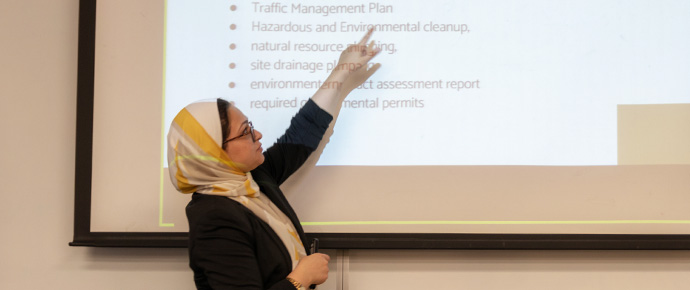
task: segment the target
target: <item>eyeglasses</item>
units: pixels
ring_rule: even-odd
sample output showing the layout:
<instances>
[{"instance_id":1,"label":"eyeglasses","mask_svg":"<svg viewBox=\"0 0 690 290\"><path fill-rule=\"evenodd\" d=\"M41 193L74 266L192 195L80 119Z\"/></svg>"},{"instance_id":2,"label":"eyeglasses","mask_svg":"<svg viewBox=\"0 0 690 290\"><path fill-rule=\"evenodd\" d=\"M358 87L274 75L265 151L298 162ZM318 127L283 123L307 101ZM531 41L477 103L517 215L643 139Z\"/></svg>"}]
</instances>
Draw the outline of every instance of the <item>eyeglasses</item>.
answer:
<instances>
[{"instance_id":1,"label":"eyeglasses","mask_svg":"<svg viewBox=\"0 0 690 290\"><path fill-rule=\"evenodd\" d=\"M248 122L248 126L241 135L225 140L222 144L224 145L227 143L237 139L240 138L244 137L248 135L251 135L252 141L256 143L255 132L252 122L250 122L252 121Z\"/></svg>"}]
</instances>

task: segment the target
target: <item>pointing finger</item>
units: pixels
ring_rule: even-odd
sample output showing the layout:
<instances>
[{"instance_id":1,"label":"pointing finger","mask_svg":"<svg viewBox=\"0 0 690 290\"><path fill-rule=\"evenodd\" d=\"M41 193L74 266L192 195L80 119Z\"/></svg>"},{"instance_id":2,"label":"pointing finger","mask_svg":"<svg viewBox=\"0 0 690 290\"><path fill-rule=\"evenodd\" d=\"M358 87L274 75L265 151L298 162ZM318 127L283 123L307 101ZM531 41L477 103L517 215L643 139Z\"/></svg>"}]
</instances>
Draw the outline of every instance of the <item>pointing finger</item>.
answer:
<instances>
[{"instance_id":1,"label":"pointing finger","mask_svg":"<svg viewBox=\"0 0 690 290\"><path fill-rule=\"evenodd\" d=\"M366 45L366 44L371 36L374 30L373 26L372 28L370 28L366 34L360 41L358 44L359 45Z\"/></svg>"}]
</instances>

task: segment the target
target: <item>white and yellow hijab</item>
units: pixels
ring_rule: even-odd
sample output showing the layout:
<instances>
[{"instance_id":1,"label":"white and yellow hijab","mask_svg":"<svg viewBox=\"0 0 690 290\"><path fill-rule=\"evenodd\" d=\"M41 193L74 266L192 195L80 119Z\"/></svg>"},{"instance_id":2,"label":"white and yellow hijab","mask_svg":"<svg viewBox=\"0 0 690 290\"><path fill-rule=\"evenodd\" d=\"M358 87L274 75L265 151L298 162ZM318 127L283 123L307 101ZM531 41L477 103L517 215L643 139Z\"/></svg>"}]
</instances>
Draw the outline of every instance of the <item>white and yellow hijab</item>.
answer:
<instances>
[{"instance_id":1,"label":"white and yellow hijab","mask_svg":"<svg viewBox=\"0 0 690 290\"><path fill-rule=\"evenodd\" d=\"M171 179L177 190L183 193L190 193L197 192L203 194L225 196L238 202L248 208L257 216L269 225L280 238L290 254L294 268L301 257L306 256L305 248L290 219L265 196L261 194L259 186L253 180L250 172L242 172L228 156L221 146L222 142L222 128L216 100L193 103L181 110L173 120L168 135L168 162Z\"/></svg>"}]
</instances>

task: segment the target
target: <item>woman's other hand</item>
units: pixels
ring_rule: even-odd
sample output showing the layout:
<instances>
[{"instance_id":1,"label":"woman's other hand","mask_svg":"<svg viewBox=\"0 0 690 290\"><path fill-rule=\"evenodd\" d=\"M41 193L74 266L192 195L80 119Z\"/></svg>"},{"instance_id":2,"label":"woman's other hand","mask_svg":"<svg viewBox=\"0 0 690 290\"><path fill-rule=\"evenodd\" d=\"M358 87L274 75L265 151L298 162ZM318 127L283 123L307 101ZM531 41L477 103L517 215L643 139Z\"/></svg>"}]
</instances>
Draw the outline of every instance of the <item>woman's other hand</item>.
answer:
<instances>
[{"instance_id":1,"label":"woman's other hand","mask_svg":"<svg viewBox=\"0 0 690 290\"><path fill-rule=\"evenodd\" d=\"M321 253L317 253L301 258L297 266L287 277L291 278L301 283L306 288L313 284L319 285L325 282L328 277L329 270L328 265L330 258L328 255Z\"/></svg>"}]
</instances>

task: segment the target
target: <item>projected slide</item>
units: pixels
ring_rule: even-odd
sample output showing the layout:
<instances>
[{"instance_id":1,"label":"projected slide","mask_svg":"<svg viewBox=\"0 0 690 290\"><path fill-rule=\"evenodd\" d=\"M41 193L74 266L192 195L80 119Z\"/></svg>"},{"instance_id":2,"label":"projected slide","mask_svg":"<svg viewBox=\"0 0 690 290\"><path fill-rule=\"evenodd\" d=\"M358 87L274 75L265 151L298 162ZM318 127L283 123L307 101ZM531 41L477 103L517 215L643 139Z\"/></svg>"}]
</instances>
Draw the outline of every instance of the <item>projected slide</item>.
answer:
<instances>
[{"instance_id":1,"label":"projected slide","mask_svg":"<svg viewBox=\"0 0 690 290\"><path fill-rule=\"evenodd\" d=\"M381 69L346 98L324 150L318 150L303 168L281 186L308 233L499 233L690 234L690 37L689 1L593 0L563 1L541 0L407 1L160 1L98 2L94 107L93 169L91 230L98 232L187 232L185 207L191 196L178 193L170 182L167 167L165 136L173 117L184 106L197 100L223 98L234 102L263 134L264 149L284 132L292 116L326 79L343 49L360 39L371 26L376 30L372 37L382 52L372 61L381 63Z\"/></svg>"},{"instance_id":2,"label":"projected slide","mask_svg":"<svg viewBox=\"0 0 690 290\"><path fill-rule=\"evenodd\" d=\"M618 165L618 105L687 103L690 87L689 56L687 12L672 6L653 5L648 1L583 1L552 2L545 1L386 1L364 2L320 1L168 1L165 84L165 120L167 125L184 105L199 99L222 97L235 102L264 134L264 143L270 143L282 134L293 114L318 87L332 69L339 54L347 45L359 39L370 26L377 29L373 37L382 51L374 60L384 65L373 77L353 92L345 102L332 139L319 161L318 165Z\"/></svg>"}]
</instances>

